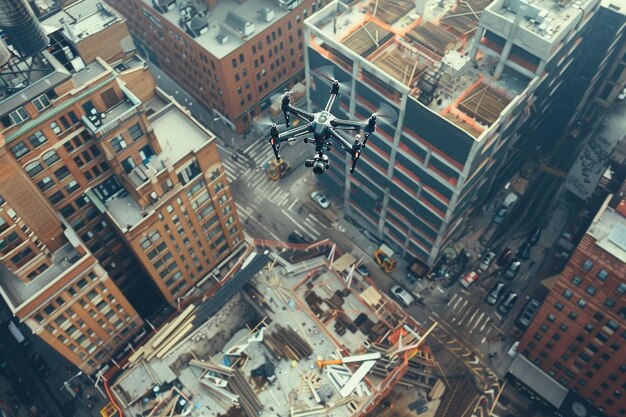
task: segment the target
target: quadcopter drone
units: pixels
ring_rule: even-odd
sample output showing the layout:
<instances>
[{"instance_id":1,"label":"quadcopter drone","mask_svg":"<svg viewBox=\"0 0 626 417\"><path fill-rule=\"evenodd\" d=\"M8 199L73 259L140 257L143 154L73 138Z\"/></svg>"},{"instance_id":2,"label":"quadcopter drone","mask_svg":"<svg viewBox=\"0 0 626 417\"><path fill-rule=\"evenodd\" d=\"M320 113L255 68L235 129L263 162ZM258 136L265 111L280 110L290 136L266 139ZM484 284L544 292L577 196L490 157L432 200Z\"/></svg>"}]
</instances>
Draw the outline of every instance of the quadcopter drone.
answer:
<instances>
[{"instance_id":1,"label":"quadcopter drone","mask_svg":"<svg viewBox=\"0 0 626 417\"><path fill-rule=\"evenodd\" d=\"M331 87L330 96L323 111L311 113L290 105L290 95L287 91L282 98L281 109L284 114L286 127L290 128L290 113L304 121L304 125L289 129L280 133L275 123L271 125L269 141L277 161L281 160L279 152L281 142L292 142L304 136L304 143L311 143L315 145L315 154L312 159L305 160L305 167L312 168L314 175L322 175L329 166L329 158L323 151L330 151L333 139L343 150L351 155L352 161L350 172L354 172L356 164L361 154L361 149L365 147L369 136L376 130L377 113L372 114L365 122L339 119L330 113L331 108L339 93L339 82L334 80ZM336 130L356 131L355 140L351 143L336 133ZM362 143L360 132L364 133ZM312 134L312 138L307 136Z\"/></svg>"}]
</instances>

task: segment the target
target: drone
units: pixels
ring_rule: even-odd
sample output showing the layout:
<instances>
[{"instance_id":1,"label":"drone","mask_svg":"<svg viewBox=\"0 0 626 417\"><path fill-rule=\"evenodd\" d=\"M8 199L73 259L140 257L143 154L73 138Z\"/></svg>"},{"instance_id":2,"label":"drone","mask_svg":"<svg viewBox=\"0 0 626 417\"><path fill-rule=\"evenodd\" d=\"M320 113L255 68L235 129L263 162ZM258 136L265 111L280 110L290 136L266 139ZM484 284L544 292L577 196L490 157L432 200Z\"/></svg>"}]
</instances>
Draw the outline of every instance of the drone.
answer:
<instances>
[{"instance_id":1,"label":"drone","mask_svg":"<svg viewBox=\"0 0 626 417\"><path fill-rule=\"evenodd\" d=\"M349 172L353 173L362 150L366 145L368 138L376 129L377 116L375 112L365 121L361 122L336 118L330 111L339 93L339 80L333 80L329 98L323 111L311 113L291 105L290 93L286 92L282 97L281 108L284 114L286 127L290 128L290 116L294 115L306 123L279 133L277 126L274 122L270 127L270 143L277 161L281 159L279 152L281 142L294 142L299 138L304 137L304 143L312 143L315 147L315 153L313 157L305 161L305 166L312 169L314 175L322 175L329 167L329 157L323 152L330 151L334 142L352 157L352 165ZM351 143L338 134L336 130L351 131L356 131L355 140ZM363 141L361 141L360 131L363 131Z\"/></svg>"}]
</instances>

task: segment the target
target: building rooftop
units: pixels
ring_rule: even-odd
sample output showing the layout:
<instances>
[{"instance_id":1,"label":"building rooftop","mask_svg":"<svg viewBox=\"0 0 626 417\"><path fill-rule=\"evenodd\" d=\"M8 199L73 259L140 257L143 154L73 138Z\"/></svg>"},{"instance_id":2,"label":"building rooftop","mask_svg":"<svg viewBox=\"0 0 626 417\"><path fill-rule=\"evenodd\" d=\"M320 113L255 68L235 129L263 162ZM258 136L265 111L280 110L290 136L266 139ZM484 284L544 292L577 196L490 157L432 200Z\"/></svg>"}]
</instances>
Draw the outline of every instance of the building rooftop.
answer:
<instances>
[{"instance_id":1,"label":"building rooftop","mask_svg":"<svg viewBox=\"0 0 626 417\"><path fill-rule=\"evenodd\" d=\"M52 265L42 273L30 282L26 283L17 277L3 265L0 264L0 291L4 292L4 297L12 311L16 310L27 301L36 295L43 289L49 285L57 281L59 277L65 273L69 268L80 260L80 255L71 243L67 243L52 254Z\"/></svg>"},{"instance_id":2,"label":"building rooftop","mask_svg":"<svg viewBox=\"0 0 626 417\"><path fill-rule=\"evenodd\" d=\"M587 232L592 237L596 240L596 245L619 260L624 264L626 259L626 218L617 211L610 207L603 206L604 208L598 214L592 223Z\"/></svg>"},{"instance_id":3,"label":"building rooftop","mask_svg":"<svg viewBox=\"0 0 626 417\"><path fill-rule=\"evenodd\" d=\"M202 127L175 102L167 100L167 96L163 97L158 96L145 103L151 126L161 147L162 152L149 158L136 166L132 171L128 173L128 177L138 189L169 166L174 165L182 158L198 150L214 140L214 134ZM154 209L154 204L142 208L135 200L132 193L122 190L114 196L103 202L102 210L108 212L116 222L121 230L128 230L136 225ZM108 124L114 123L113 128L117 123L117 118L131 111L136 112L137 103L122 101L118 106L111 109L104 120L109 121L99 127L97 131L108 130ZM92 197L99 201L96 195L92 193ZM111 115L115 112L118 116Z\"/></svg>"},{"instance_id":4,"label":"building rooftop","mask_svg":"<svg viewBox=\"0 0 626 417\"><path fill-rule=\"evenodd\" d=\"M201 46L219 60L236 50L247 40L260 33L290 12L287 5L295 2L286 0L218 0L214 9L208 9L200 2L164 0L144 0L145 5L149 7L154 17L157 21L164 18L190 35ZM187 18L189 23L179 23Z\"/></svg>"},{"instance_id":5,"label":"building rooftop","mask_svg":"<svg viewBox=\"0 0 626 417\"><path fill-rule=\"evenodd\" d=\"M261 417L297 415L316 409L321 413L332 412L336 417L354 415L355 410L379 399L379 386L393 385L402 377L401 366L388 365L387 348L393 350L392 334L402 330L408 319L402 310L360 277L354 277L351 290L346 289L344 280L335 270L329 270L324 262L314 267L301 267L271 253L278 264L271 270L263 269L254 276L242 295L237 295L214 315L186 331L184 338L173 329L185 329L185 316L194 317L196 310L190 307L151 339L130 358L131 367L113 385L112 390L131 414L146 414L156 410L167 410L177 399L186 398L188 412L177 408L178 413L192 416L215 417L235 414L234 404L238 403L246 414ZM317 359L329 359L362 354L368 350L382 353L375 366L348 385L353 389L341 390L362 363L327 365L322 369L317 366ZM428 353L416 367L425 376L421 387L424 391L434 385L434 362L425 345L423 351ZM251 330L244 318L237 318L240 312L252 308L259 316L260 324ZM266 372L269 366L278 380L271 383L263 376L253 376L257 371ZM404 331L404 342L417 340ZM411 331L417 335L421 331L411 322ZM315 258L301 261L313 265ZM172 342L163 336L169 331Z\"/></svg>"},{"instance_id":6,"label":"building rooftop","mask_svg":"<svg viewBox=\"0 0 626 417\"><path fill-rule=\"evenodd\" d=\"M124 17L102 0L81 0L70 5L58 12L48 17L41 22L43 26L63 30L67 38L76 43L77 43L105 29L111 25L118 22L125 21Z\"/></svg>"},{"instance_id":7,"label":"building rooftop","mask_svg":"<svg viewBox=\"0 0 626 417\"><path fill-rule=\"evenodd\" d=\"M150 116L150 121L163 152L161 156L167 158L173 164L189 153L197 150L211 141L215 139L214 134L202 127L192 116L188 114L176 103L172 101L170 104Z\"/></svg>"},{"instance_id":8,"label":"building rooftop","mask_svg":"<svg viewBox=\"0 0 626 417\"><path fill-rule=\"evenodd\" d=\"M375 84L378 71L391 76L397 91L405 91L441 116L456 124L478 138L485 129L493 124L505 109L528 85L530 78L506 66L500 80L495 80L490 74L497 61L492 57L486 56L473 63L466 52L479 22L479 17L491 0L470 0L459 3L452 0L426 0L422 15L418 14L412 2L403 3L392 0L382 0L375 2L359 3L351 7L338 2L339 13L335 13L334 2L305 21L316 35L310 45L323 55L330 58L335 50L361 62L365 71L372 74ZM351 70L339 57L332 60L346 71L345 78L349 77ZM331 43L330 52L323 47L321 43Z\"/></svg>"}]
</instances>

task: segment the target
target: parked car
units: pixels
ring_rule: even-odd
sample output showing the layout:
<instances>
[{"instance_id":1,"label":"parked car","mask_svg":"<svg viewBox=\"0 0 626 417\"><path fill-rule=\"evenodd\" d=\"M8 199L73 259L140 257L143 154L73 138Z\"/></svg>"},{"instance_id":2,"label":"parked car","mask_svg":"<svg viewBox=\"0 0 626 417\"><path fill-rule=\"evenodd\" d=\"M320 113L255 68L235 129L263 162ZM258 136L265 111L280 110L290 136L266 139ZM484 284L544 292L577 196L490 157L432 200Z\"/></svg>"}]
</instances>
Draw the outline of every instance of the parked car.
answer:
<instances>
[{"instance_id":1,"label":"parked car","mask_svg":"<svg viewBox=\"0 0 626 417\"><path fill-rule=\"evenodd\" d=\"M314 191L310 196L321 208L326 209L330 207L330 202L325 195L318 191Z\"/></svg>"},{"instance_id":2,"label":"parked car","mask_svg":"<svg viewBox=\"0 0 626 417\"><path fill-rule=\"evenodd\" d=\"M524 308L518 317L516 321L516 326L523 330L527 329L530 323L536 314L541 304L539 300L531 297L526 304Z\"/></svg>"},{"instance_id":3,"label":"parked car","mask_svg":"<svg viewBox=\"0 0 626 417\"><path fill-rule=\"evenodd\" d=\"M478 267L479 271L486 271L489 267L497 255L493 252L490 251L485 254L484 254Z\"/></svg>"},{"instance_id":4,"label":"parked car","mask_svg":"<svg viewBox=\"0 0 626 417\"><path fill-rule=\"evenodd\" d=\"M370 275L369 271L365 265L361 264L356 268L357 270L361 275L361 276L365 277Z\"/></svg>"},{"instance_id":5,"label":"parked car","mask_svg":"<svg viewBox=\"0 0 626 417\"><path fill-rule=\"evenodd\" d=\"M393 296L397 299L404 305L408 307L415 301L413 296L406 290L400 286L396 285L391 287L390 291Z\"/></svg>"},{"instance_id":6,"label":"parked car","mask_svg":"<svg viewBox=\"0 0 626 417\"><path fill-rule=\"evenodd\" d=\"M311 242L299 232L294 230L288 237L288 241L292 243L300 243L304 244L309 243Z\"/></svg>"},{"instance_id":7,"label":"parked car","mask_svg":"<svg viewBox=\"0 0 626 417\"><path fill-rule=\"evenodd\" d=\"M46 378L50 375L51 371L49 367L45 362L39 353L35 353L35 354L31 356L30 360L31 360L30 364L42 378Z\"/></svg>"},{"instance_id":8,"label":"parked car","mask_svg":"<svg viewBox=\"0 0 626 417\"><path fill-rule=\"evenodd\" d=\"M488 294L487 295L485 301L490 305L495 305L498 301L501 296L502 296L505 286L505 284L501 282L497 282L492 288Z\"/></svg>"},{"instance_id":9,"label":"parked car","mask_svg":"<svg viewBox=\"0 0 626 417\"><path fill-rule=\"evenodd\" d=\"M493 219L493 221L494 223L499 225L500 224L504 221L504 219L508 212L508 209L504 207L501 207L496 213Z\"/></svg>"},{"instance_id":10,"label":"parked car","mask_svg":"<svg viewBox=\"0 0 626 417\"><path fill-rule=\"evenodd\" d=\"M497 312L503 317L507 315L511 311L515 304L518 298L517 294L513 291L509 290L498 307Z\"/></svg>"},{"instance_id":11,"label":"parked car","mask_svg":"<svg viewBox=\"0 0 626 417\"><path fill-rule=\"evenodd\" d=\"M511 280L515 278L515 277L518 273L521 267L521 261L517 260L514 260L510 265L509 267L504 274L504 278L508 280Z\"/></svg>"},{"instance_id":12,"label":"parked car","mask_svg":"<svg viewBox=\"0 0 626 417\"><path fill-rule=\"evenodd\" d=\"M516 252L516 256L524 260L528 260L530 257L532 247L529 241L520 246Z\"/></svg>"},{"instance_id":13,"label":"parked car","mask_svg":"<svg viewBox=\"0 0 626 417\"><path fill-rule=\"evenodd\" d=\"M531 235L528 240L528 242L530 245L531 246L535 246L538 242L540 240L542 229L543 228L539 227L535 229Z\"/></svg>"},{"instance_id":14,"label":"parked car","mask_svg":"<svg viewBox=\"0 0 626 417\"><path fill-rule=\"evenodd\" d=\"M501 205L504 208L508 209L513 206L518 199L518 198L517 194L513 192L509 192L505 197Z\"/></svg>"},{"instance_id":15,"label":"parked car","mask_svg":"<svg viewBox=\"0 0 626 417\"><path fill-rule=\"evenodd\" d=\"M478 277L477 273L473 271L467 273L464 277L459 280L460 285L465 288L467 289L468 288L477 281Z\"/></svg>"},{"instance_id":16,"label":"parked car","mask_svg":"<svg viewBox=\"0 0 626 417\"><path fill-rule=\"evenodd\" d=\"M512 250L509 248L505 248L500 254L496 262L498 266L503 267L505 267L509 262L510 258L512 254Z\"/></svg>"}]
</instances>

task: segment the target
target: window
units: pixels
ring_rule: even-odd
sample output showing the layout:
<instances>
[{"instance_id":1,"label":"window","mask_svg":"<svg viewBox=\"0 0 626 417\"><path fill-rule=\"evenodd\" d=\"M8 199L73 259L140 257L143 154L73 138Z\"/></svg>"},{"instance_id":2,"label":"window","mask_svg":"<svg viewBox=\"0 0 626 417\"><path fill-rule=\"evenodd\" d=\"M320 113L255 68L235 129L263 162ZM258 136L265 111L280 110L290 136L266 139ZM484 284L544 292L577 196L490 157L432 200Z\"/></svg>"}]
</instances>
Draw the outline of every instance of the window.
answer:
<instances>
[{"instance_id":1,"label":"window","mask_svg":"<svg viewBox=\"0 0 626 417\"><path fill-rule=\"evenodd\" d=\"M115 152L119 152L126 148L127 146L126 142L125 141L121 136L118 136L113 139L110 142Z\"/></svg>"},{"instance_id":2,"label":"window","mask_svg":"<svg viewBox=\"0 0 626 417\"><path fill-rule=\"evenodd\" d=\"M586 300L581 298L581 300L580 298L577 304L579 308L583 309L585 308L587 304Z\"/></svg>"},{"instance_id":3,"label":"window","mask_svg":"<svg viewBox=\"0 0 626 417\"><path fill-rule=\"evenodd\" d=\"M33 177L44 169L43 168L42 165L37 161L35 161L30 163L25 166L25 169L29 176Z\"/></svg>"},{"instance_id":4,"label":"window","mask_svg":"<svg viewBox=\"0 0 626 417\"><path fill-rule=\"evenodd\" d=\"M593 317L594 317L595 320L600 321L604 318L603 312L602 314L599 310L598 312L595 313Z\"/></svg>"},{"instance_id":5,"label":"window","mask_svg":"<svg viewBox=\"0 0 626 417\"><path fill-rule=\"evenodd\" d=\"M136 164L132 157L128 157L121 162L121 164L124 169L126 173L128 173L132 171L136 165Z\"/></svg>"},{"instance_id":6,"label":"window","mask_svg":"<svg viewBox=\"0 0 626 417\"><path fill-rule=\"evenodd\" d=\"M9 114L9 116L11 120L14 124L20 124L30 118L29 114L23 109L25 108L20 107Z\"/></svg>"},{"instance_id":7,"label":"window","mask_svg":"<svg viewBox=\"0 0 626 417\"><path fill-rule=\"evenodd\" d=\"M622 295L626 294L626 283L622 282L621 282L616 289L617 292Z\"/></svg>"},{"instance_id":8,"label":"window","mask_svg":"<svg viewBox=\"0 0 626 417\"><path fill-rule=\"evenodd\" d=\"M50 150L43 154L43 159L45 163L49 166L55 163L56 162L60 159L55 150Z\"/></svg>"},{"instance_id":9,"label":"window","mask_svg":"<svg viewBox=\"0 0 626 417\"><path fill-rule=\"evenodd\" d=\"M40 112L46 108L50 106L50 102L48 98L45 94L43 94L33 100L32 101L33 106L34 105L38 112Z\"/></svg>"},{"instance_id":10,"label":"window","mask_svg":"<svg viewBox=\"0 0 626 417\"><path fill-rule=\"evenodd\" d=\"M563 296L568 299L570 299L572 297L573 293L571 290L567 289L565 289L563 293Z\"/></svg>"},{"instance_id":11,"label":"window","mask_svg":"<svg viewBox=\"0 0 626 417\"><path fill-rule=\"evenodd\" d=\"M606 270L602 269L598 272L597 276L600 280L604 281L606 280L608 276L608 272Z\"/></svg>"},{"instance_id":12,"label":"window","mask_svg":"<svg viewBox=\"0 0 626 417\"><path fill-rule=\"evenodd\" d=\"M573 321L575 321L577 318L577 313L576 313L572 311L572 313L571 311L568 317Z\"/></svg>"},{"instance_id":13,"label":"window","mask_svg":"<svg viewBox=\"0 0 626 417\"><path fill-rule=\"evenodd\" d=\"M576 275L572 277L571 281L574 285L579 286L582 281L582 279L578 276Z\"/></svg>"},{"instance_id":14,"label":"window","mask_svg":"<svg viewBox=\"0 0 626 417\"><path fill-rule=\"evenodd\" d=\"M47 138L45 136L41 131L38 131L28 137L29 141L33 147L34 148L36 148L47 142Z\"/></svg>"},{"instance_id":15,"label":"window","mask_svg":"<svg viewBox=\"0 0 626 417\"><path fill-rule=\"evenodd\" d=\"M619 325L615 320L611 319L608 321L606 326L612 331L616 331L619 329Z\"/></svg>"},{"instance_id":16,"label":"window","mask_svg":"<svg viewBox=\"0 0 626 417\"><path fill-rule=\"evenodd\" d=\"M563 308L563 304L559 302L555 303L554 307L559 311L561 311Z\"/></svg>"},{"instance_id":17,"label":"window","mask_svg":"<svg viewBox=\"0 0 626 417\"><path fill-rule=\"evenodd\" d=\"M602 333L600 332L599 331L596 335L596 339L602 343L606 343L608 341L608 337Z\"/></svg>"},{"instance_id":18,"label":"window","mask_svg":"<svg viewBox=\"0 0 626 417\"><path fill-rule=\"evenodd\" d=\"M608 297L604 303L605 306L609 308L613 308L615 306L616 302L614 299L609 298Z\"/></svg>"},{"instance_id":19,"label":"window","mask_svg":"<svg viewBox=\"0 0 626 417\"><path fill-rule=\"evenodd\" d=\"M54 185L54 181L48 176L45 177L37 183L38 187L43 191L45 191L52 187Z\"/></svg>"},{"instance_id":20,"label":"window","mask_svg":"<svg viewBox=\"0 0 626 417\"><path fill-rule=\"evenodd\" d=\"M594 264L594 262L588 259L583 263L582 268L585 271L590 271L592 268Z\"/></svg>"},{"instance_id":21,"label":"window","mask_svg":"<svg viewBox=\"0 0 626 417\"><path fill-rule=\"evenodd\" d=\"M591 295L594 296L597 290L595 286L591 285L590 285L586 288L586 292Z\"/></svg>"},{"instance_id":22,"label":"window","mask_svg":"<svg viewBox=\"0 0 626 417\"><path fill-rule=\"evenodd\" d=\"M64 195L61 191L57 191L49 197L50 202L53 204L55 204L63 200L64 196Z\"/></svg>"},{"instance_id":23,"label":"window","mask_svg":"<svg viewBox=\"0 0 626 417\"><path fill-rule=\"evenodd\" d=\"M50 123L50 127L56 135L60 134L62 131L58 124L58 123L53 121L53 122Z\"/></svg>"},{"instance_id":24,"label":"window","mask_svg":"<svg viewBox=\"0 0 626 417\"><path fill-rule=\"evenodd\" d=\"M554 322L556 317L555 316L554 314L550 314L547 316L547 320L551 322Z\"/></svg>"},{"instance_id":25,"label":"window","mask_svg":"<svg viewBox=\"0 0 626 417\"><path fill-rule=\"evenodd\" d=\"M26 145L21 141L14 145L14 146L10 148L15 157L18 158L22 157L30 151Z\"/></svg>"},{"instance_id":26,"label":"window","mask_svg":"<svg viewBox=\"0 0 626 417\"><path fill-rule=\"evenodd\" d=\"M76 209L70 204L68 204L68 205L60 209L60 213L65 217L69 217L70 216L76 212Z\"/></svg>"},{"instance_id":27,"label":"window","mask_svg":"<svg viewBox=\"0 0 626 417\"><path fill-rule=\"evenodd\" d=\"M65 188L69 195L70 194L79 188L80 188L80 186L77 182L76 180L71 180L65 187Z\"/></svg>"},{"instance_id":28,"label":"window","mask_svg":"<svg viewBox=\"0 0 626 417\"><path fill-rule=\"evenodd\" d=\"M58 180L61 180L67 177L70 173L69 169L65 166L64 166L54 171L54 175L56 176Z\"/></svg>"},{"instance_id":29,"label":"window","mask_svg":"<svg viewBox=\"0 0 626 417\"><path fill-rule=\"evenodd\" d=\"M586 332L590 332L593 331L594 326L591 324L586 324L584 328L584 329Z\"/></svg>"},{"instance_id":30,"label":"window","mask_svg":"<svg viewBox=\"0 0 626 417\"><path fill-rule=\"evenodd\" d=\"M128 129L128 132L133 141L137 140L138 139L144 135L143 131L139 123L137 123Z\"/></svg>"}]
</instances>

